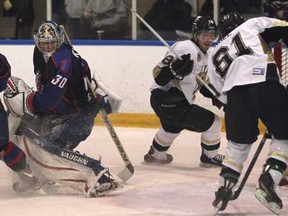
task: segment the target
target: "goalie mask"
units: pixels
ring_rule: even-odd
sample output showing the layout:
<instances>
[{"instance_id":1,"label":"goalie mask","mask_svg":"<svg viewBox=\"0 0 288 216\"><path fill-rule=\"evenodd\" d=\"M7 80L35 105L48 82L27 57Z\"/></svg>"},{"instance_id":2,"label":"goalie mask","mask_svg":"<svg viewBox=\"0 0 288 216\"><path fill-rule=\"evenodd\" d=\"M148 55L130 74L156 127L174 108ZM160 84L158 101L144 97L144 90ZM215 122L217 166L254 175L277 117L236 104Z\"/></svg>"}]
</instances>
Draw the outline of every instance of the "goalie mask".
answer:
<instances>
[{"instance_id":1,"label":"goalie mask","mask_svg":"<svg viewBox=\"0 0 288 216\"><path fill-rule=\"evenodd\" d=\"M223 16L219 19L218 27L221 34L222 38L229 34L232 31L240 25L245 22L245 19L237 12L231 12Z\"/></svg>"},{"instance_id":2,"label":"goalie mask","mask_svg":"<svg viewBox=\"0 0 288 216\"><path fill-rule=\"evenodd\" d=\"M63 32L58 25L58 24L52 21L44 21L35 31L33 37L34 35L34 40L36 45L40 52L44 54L49 57L63 44L64 40L64 34Z\"/></svg>"}]
</instances>

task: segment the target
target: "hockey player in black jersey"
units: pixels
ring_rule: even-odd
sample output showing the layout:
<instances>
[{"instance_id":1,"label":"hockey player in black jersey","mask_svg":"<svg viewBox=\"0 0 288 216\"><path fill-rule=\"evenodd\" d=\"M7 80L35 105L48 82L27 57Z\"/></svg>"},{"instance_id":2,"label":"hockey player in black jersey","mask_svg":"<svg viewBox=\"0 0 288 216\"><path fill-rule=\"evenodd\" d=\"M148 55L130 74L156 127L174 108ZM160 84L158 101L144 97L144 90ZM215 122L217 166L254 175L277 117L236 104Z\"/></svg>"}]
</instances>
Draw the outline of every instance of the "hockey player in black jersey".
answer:
<instances>
[{"instance_id":1,"label":"hockey player in black jersey","mask_svg":"<svg viewBox=\"0 0 288 216\"><path fill-rule=\"evenodd\" d=\"M217 192L213 205L216 209L221 211L225 209L229 200L232 198L237 183L242 171L244 163L247 159L252 145L257 139L259 132L258 127L258 120L260 119L268 129L272 139L270 146L270 150L258 181L258 185L254 194L258 200L275 214L279 214L283 206L281 199L276 193L275 188L279 183L287 166L288 152L288 96L285 87L281 84L279 74L269 42L275 42L281 39L287 44L288 34L288 22L265 17L252 18L246 21L238 13L234 12L222 17L219 21L219 28L222 35L222 39L209 56L208 65L208 73L210 81L221 95L219 98L225 104L225 121L228 144L227 145L225 157L219 180L220 186Z\"/></svg>"},{"instance_id":2,"label":"hockey player in black jersey","mask_svg":"<svg viewBox=\"0 0 288 216\"><path fill-rule=\"evenodd\" d=\"M160 164L171 163L173 159L172 155L167 153L168 150L181 131L185 129L187 130L201 133L201 141L202 153L200 159L203 165L212 165L221 166L223 156L217 153L220 146L221 133L221 122L219 116L195 103L195 97L198 90L208 97L212 97L197 80L197 76L205 79L207 71L207 52L212 42L217 36L217 29L214 20L199 16L194 21L192 27L192 36L191 40L179 41L172 46L173 52L168 52L165 56L162 61L157 64L153 71L154 81L151 90L151 94L150 103L161 123L161 127L156 134L153 140L149 151L144 157L145 162L150 163L156 163ZM176 56L181 56L181 59Z\"/></svg>"}]
</instances>

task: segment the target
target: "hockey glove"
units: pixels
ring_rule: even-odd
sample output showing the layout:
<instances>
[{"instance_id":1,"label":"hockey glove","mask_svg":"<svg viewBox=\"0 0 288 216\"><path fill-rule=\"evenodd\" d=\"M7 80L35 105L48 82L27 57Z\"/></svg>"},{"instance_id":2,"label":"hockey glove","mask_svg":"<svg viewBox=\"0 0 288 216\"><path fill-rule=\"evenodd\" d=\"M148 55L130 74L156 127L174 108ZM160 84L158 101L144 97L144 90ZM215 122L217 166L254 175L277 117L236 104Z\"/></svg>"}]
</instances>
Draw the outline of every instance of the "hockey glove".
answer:
<instances>
[{"instance_id":1,"label":"hockey glove","mask_svg":"<svg viewBox=\"0 0 288 216\"><path fill-rule=\"evenodd\" d=\"M23 116L24 114L28 114L32 116L34 116L33 112L32 114L32 108L28 105L32 103L32 100L34 93L33 93L29 91L24 91L26 92L22 92L12 97L7 97L4 92L4 94L3 96L5 104L11 113L12 114L17 117Z\"/></svg>"},{"instance_id":2,"label":"hockey glove","mask_svg":"<svg viewBox=\"0 0 288 216\"><path fill-rule=\"evenodd\" d=\"M104 109L107 115L111 113L112 113L111 107L108 100L108 96L106 95L97 94L96 102L98 106L99 109Z\"/></svg>"},{"instance_id":3,"label":"hockey glove","mask_svg":"<svg viewBox=\"0 0 288 216\"><path fill-rule=\"evenodd\" d=\"M181 80L186 76L192 72L193 67L194 63L193 60L190 59L190 54L186 54L181 56L181 59L177 59L174 61L170 63L169 67L170 71L175 78L179 80Z\"/></svg>"},{"instance_id":4,"label":"hockey glove","mask_svg":"<svg viewBox=\"0 0 288 216\"><path fill-rule=\"evenodd\" d=\"M30 91L32 91L32 89L21 79L17 77L12 76L8 79L7 83L7 87L4 92L5 95L10 98L15 96L21 92Z\"/></svg>"},{"instance_id":5,"label":"hockey glove","mask_svg":"<svg viewBox=\"0 0 288 216\"><path fill-rule=\"evenodd\" d=\"M108 95L100 89L98 88L96 89L95 90L95 95L91 96L90 103L95 104L98 110L103 109L105 110L106 114L108 114L112 113L112 111L111 106L109 102ZM92 79L91 85L92 89L96 83L97 86L97 82L96 81Z\"/></svg>"},{"instance_id":6,"label":"hockey glove","mask_svg":"<svg viewBox=\"0 0 288 216\"><path fill-rule=\"evenodd\" d=\"M7 87L4 92L3 97L6 106L13 115L17 117L21 116L25 114L28 114L33 116L33 114L30 109L33 109L28 107L29 103L32 103L32 99L34 94L32 90L22 79L13 76L8 79L7 83Z\"/></svg>"},{"instance_id":7,"label":"hockey glove","mask_svg":"<svg viewBox=\"0 0 288 216\"><path fill-rule=\"evenodd\" d=\"M99 104L103 104L103 106L101 107L105 108L107 114L112 113L116 113L118 112L122 102L122 99L106 85L103 81L99 79L97 80L94 78L92 78L91 81L91 86L95 93L96 93L97 97L100 95L102 99L99 101L103 101Z\"/></svg>"}]
</instances>

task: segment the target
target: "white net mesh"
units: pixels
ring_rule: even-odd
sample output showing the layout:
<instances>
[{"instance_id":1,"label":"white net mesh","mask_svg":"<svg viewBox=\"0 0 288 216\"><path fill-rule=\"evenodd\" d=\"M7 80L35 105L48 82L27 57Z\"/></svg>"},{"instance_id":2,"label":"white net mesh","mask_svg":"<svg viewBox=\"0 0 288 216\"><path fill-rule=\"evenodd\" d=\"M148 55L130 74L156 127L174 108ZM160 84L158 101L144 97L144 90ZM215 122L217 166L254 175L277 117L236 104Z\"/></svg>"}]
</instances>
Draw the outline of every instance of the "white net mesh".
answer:
<instances>
[{"instance_id":1,"label":"white net mesh","mask_svg":"<svg viewBox=\"0 0 288 216\"><path fill-rule=\"evenodd\" d=\"M277 42L279 43L275 43L274 48L274 54L275 60L280 71L281 76L281 80L286 87L288 84L288 48L281 43Z\"/></svg>"},{"instance_id":2,"label":"white net mesh","mask_svg":"<svg viewBox=\"0 0 288 216\"><path fill-rule=\"evenodd\" d=\"M288 48L283 48L282 46L281 51L281 66L282 70L281 73L281 77L282 81L285 85L286 87L288 84Z\"/></svg>"}]
</instances>

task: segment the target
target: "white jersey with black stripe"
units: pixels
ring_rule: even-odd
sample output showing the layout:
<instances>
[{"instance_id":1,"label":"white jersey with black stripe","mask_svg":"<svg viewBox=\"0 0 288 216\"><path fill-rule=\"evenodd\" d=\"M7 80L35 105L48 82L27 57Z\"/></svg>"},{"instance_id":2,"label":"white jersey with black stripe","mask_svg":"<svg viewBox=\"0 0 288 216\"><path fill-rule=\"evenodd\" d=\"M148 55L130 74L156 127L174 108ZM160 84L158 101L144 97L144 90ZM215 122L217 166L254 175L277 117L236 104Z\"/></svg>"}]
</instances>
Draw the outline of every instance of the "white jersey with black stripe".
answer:
<instances>
[{"instance_id":1,"label":"white jersey with black stripe","mask_svg":"<svg viewBox=\"0 0 288 216\"><path fill-rule=\"evenodd\" d=\"M183 92L187 100L191 104L193 104L195 100L195 94L200 86L197 81L196 76L202 74L205 76L207 72L207 54L204 54L195 43L190 40L186 40L184 41L179 41L172 45L173 52L168 51L165 56L172 55L176 60L175 52L179 56L187 54L190 54L190 58L194 63L191 73L183 78L183 80L172 79L171 81L164 86L157 85L155 81L152 85L151 90L158 88L167 91L172 87L176 87ZM168 66L162 61L157 64L157 66L162 67Z\"/></svg>"},{"instance_id":2,"label":"white jersey with black stripe","mask_svg":"<svg viewBox=\"0 0 288 216\"><path fill-rule=\"evenodd\" d=\"M235 29L230 33L214 48L210 50L208 60L208 76L212 84L213 84L217 91L222 93L220 100L225 103L226 101L225 93L234 87L256 83L264 82L266 78L267 63L274 60L271 56L272 53L270 49L265 49L265 43L263 43L259 34L263 32L267 28L279 26L288 26L288 22L276 19L265 17L260 17L256 18L251 18Z\"/></svg>"}]
</instances>

